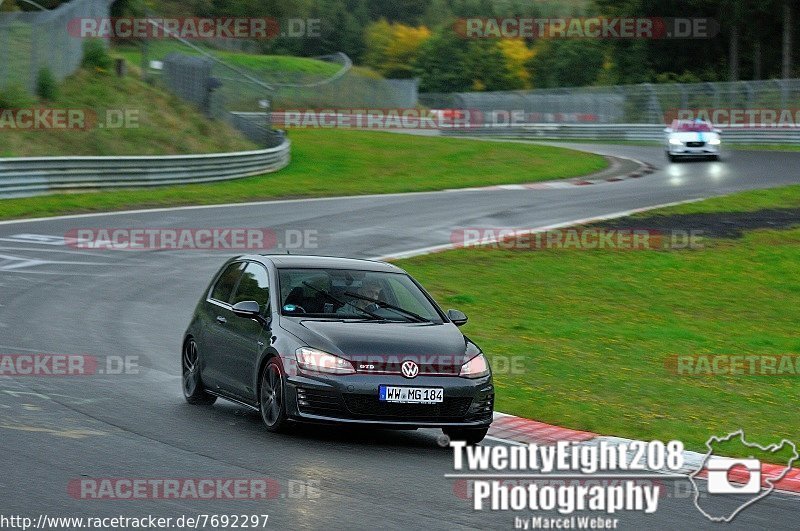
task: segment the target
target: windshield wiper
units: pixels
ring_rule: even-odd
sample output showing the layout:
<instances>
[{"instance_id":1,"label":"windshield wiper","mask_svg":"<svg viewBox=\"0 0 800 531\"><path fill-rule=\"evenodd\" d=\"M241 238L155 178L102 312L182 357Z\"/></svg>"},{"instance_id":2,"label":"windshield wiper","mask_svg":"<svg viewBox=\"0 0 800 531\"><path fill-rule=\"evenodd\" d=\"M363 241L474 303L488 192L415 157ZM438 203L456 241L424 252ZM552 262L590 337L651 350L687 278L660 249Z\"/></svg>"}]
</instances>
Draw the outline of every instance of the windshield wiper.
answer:
<instances>
[{"instance_id":1,"label":"windshield wiper","mask_svg":"<svg viewBox=\"0 0 800 531\"><path fill-rule=\"evenodd\" d=\"M343 306L348 305L354 308L360 312L368 316L373 320L379 320L384 321L385 319L381 316L367 310L361 308L349 302L341 300L325 290L320 289L315 287L304 281L303 280L302 284L307 287L321 294L328 299L337 303Z\"/></svg>"},{"instance_id":2,"label":"windshield wiper","mask_svg":"<svg viewBox=\"0 0 800 531\"><path fill-rule=\"evenodd\" d=\"M412 319L417 322L421 322L430 323L431 321L413 312L381 300L376 299L349 292L344 292L344 295L371 302L381 307L395 311Z\"/></svg>"}]
</instances>

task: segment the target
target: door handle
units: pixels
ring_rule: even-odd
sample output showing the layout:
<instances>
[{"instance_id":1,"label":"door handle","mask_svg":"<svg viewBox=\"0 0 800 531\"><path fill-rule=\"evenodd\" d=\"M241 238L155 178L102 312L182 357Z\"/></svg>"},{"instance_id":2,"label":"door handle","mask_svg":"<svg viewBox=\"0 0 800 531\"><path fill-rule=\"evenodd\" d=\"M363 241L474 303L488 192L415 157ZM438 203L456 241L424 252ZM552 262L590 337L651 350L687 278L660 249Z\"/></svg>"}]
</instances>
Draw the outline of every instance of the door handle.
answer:
<instances>
[{"instance_id":1,"label":"door handle","mask_svg":"<svg viewBox=\"0 0 800 531\"><path fill-rule=\"evenodd\" d=\"M225 324L227 321L225 317L221 316L217 316L216 319L220 324Z\"/></svg>"}]
</instances>

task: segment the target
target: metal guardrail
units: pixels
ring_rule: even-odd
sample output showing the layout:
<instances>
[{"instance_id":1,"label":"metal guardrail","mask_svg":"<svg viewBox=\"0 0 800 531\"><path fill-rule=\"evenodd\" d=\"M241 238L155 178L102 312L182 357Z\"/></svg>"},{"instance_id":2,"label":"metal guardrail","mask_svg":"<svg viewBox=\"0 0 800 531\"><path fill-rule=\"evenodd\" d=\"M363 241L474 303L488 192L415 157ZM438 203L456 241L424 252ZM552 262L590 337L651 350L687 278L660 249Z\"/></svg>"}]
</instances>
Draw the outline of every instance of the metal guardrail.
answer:
<instances>
[{"instance_id":1,"label":"metal guardrail","mask_svg":"<svg viewBox=\"0 0 800 531\"><path fill-rule=\"evenodd\" d=\"M664 125L652 124L556 124L544 123L540 124L489 125L483 126L446 128L442 130L444 134L454 136L489 136L522 139L596 140L617 141L664 141ZM723 144L796 144L800 142L800 128L760 127L740 126L742 127L720 127Z\"/></svg>"},{"instance_id":2,"label":"metal guardrail","mask_svg":"<svg viewBox=\"0 0 800 531\"><path fill-rule=\"evenodd\" d=\"M285 139L279 146L266 149L242 152L188 155L148 156L43 157L19 158L0 158L0 198L23 197L68 190L91 189L117 187L140 187L179 184L201 183L239 178L278 171L290 163L290 141Z\"/></svg>"}]
</instances>

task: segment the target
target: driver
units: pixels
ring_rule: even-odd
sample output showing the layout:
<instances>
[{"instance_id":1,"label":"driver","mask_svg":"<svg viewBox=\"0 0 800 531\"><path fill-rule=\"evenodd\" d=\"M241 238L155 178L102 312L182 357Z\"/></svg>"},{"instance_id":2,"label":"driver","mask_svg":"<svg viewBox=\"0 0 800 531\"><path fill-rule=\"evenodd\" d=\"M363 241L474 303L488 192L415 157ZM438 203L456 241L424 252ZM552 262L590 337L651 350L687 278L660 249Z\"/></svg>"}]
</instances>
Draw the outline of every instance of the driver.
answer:
<instances>
[{"instance_id":1,"label":"driver","mask_svg":"<svg viewBox=\"0 0 800 531\"><path fill-rule=\"evenodd\" d=\"M361 288L358 290L358 294L364 297L377 300L380 300L381 287L377 281L369 279L364 281ZM372 311L377 309L377 305L369 301L358 299L352 302L360 308Z\"/></svg>"},{"instance_id":2,"label":"driver","mask_svg":"<svg viewBox=\"0 0 800 531\"><path fill-rule=\"evenodd\" d=\"M337 310L337 313L341 313L350 314L354 312L353 306L371 312L378 309L378 305L372 302L353 297L349 297L349 303ZM380 299L381 289L379 282L373 279L365 279L360 288L355 292L360 296L378 300Z\"/></svg>"}]
</instances>

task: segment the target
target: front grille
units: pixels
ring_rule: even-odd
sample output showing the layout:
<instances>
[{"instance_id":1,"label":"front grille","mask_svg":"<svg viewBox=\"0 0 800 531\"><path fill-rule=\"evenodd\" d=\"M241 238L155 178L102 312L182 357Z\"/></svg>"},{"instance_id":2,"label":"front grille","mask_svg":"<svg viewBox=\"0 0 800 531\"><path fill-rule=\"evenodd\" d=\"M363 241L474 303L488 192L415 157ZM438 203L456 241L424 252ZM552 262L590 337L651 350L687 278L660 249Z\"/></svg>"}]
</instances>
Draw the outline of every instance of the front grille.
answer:
<instances>
[{"instance_id":1,"label":"front grille","mask_svg":"<svg viewBox=\"0 0 800 531\"><path fill-rule=\"evenodd\" d=\"M689 147L701 147L705 146L706 143L702 141L689 141L691 142L686 142L686 146Z\"/></svg>"},{"instance_id":2,"label":"front grille","mask_svg":"<svg viewBox=\"0 0 800 531\"><path fill-rule=\"evenodd\" d=\"M376 395L344 395L345 403L349 411L354 415L361 418L369 418L393 420L437 419L463 419L472 403L472 398L445 398L442 403L434 404L400 404L380 401Z\"/></svg>"},{"instance_id":3,"label":"front grille","mask_svg":"<svg viewBox=\"0 0 800 531\"><path fill-rule=\"evenodd\" d=\"M298 387L297 392L298 408L304 413L325 416L332 416L337 417L345 414L345 409L339 393L324 390L310 389Z\"/></svg>"}]
</instances>

